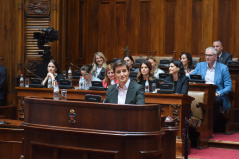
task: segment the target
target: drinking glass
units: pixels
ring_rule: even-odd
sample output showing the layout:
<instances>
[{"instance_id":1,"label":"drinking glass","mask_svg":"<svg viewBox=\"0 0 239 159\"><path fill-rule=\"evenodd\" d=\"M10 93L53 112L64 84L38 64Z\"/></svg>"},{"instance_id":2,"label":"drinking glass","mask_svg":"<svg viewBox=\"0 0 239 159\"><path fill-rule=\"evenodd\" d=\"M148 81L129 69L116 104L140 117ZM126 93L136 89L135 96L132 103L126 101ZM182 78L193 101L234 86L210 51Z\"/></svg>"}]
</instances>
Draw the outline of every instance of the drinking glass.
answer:
<instances>
[{"instance_id":1,"label":"drinking glass","mask_svg":"<svg viewBox=\"0 0 239 159\"><path fill-rule=\"evenodd\" d=\"M152 83L152 93L157 93L155 92L156 90L156 83Z\"/></svg>"},{"instance_id":2,"label":"drinking glass","mask_svg":"<svg viewBox=\"0 0 239 159\"><path fill-rule=\"evenodd\" d=\"M29 87L29 78L25 78L25 87Z\"/></svg>"},{"instance_id":3,"label":"drinking glass","mask_svg":"<svg viewBox=\"0 0 239 159\"><path fill-rule=\"evenodd\" d=\"M66 79L66 70L64 70L63 69L62 74Z\"/></svg>"},{"instance_id":4,"label":"drinking glass","mask_svg":"<svg viewBox=\"0 0 239 159\"><path fill-rule=\"evenodd\" d=\"M61 89L61 100L67 100L67 89Z\"/></svg>"}]
</instances>

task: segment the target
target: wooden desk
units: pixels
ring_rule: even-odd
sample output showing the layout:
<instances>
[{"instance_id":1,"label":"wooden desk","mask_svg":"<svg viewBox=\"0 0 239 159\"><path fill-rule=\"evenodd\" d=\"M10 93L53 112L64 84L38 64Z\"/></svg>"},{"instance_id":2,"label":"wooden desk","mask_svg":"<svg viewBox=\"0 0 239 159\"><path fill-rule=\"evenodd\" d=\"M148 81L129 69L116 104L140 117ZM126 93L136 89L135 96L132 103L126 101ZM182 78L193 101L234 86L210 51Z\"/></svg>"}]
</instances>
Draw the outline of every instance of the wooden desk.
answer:
<instances>
[{"instance_id":1,"label":"wooden desk","mask_svg":"<svg viewBox=\"0 0 239 159\"><path fill-rule=\"evenodd\" d=\"M229 117L227 125L226 131L231 132L239 131L239 122L238 118L239 114L239 83L239 65L228 65L230 74L232 80L235 80L235 86L234 99L232 100L235 100L234 105L231 106L229 114Z\"/></svg>"},{"instance_id":2,"label":"wooden desk","mask_svg":"<svg viewBox=\"0 0 239 159\"><path fill-rule=\"evenodd\" d=\"M0 158L3 159L19 159L22 154L23 156L23 144L24 130L21 126L22 121L16 120L4 119L0 119L0 121L5 121L11 124L0 124Z\"/></svg>"},{"instance_id":3,"label":"wooden desk","mask_svg":"<svg viewBox=\"0 0 239 159\"><path fill-rule=\"evenodd\" d=\"M177 155L178 155L182 156L183 152L183 148L182 137L184 126L185 121L185 117L189 117L192 99L193 100L195 99L187 95L177 94L157 94L147 93L145 94L146 100L145 98L146 103L152 104L156 103L161 105L163 110L164 115L169 115L174 117L180 130L178 131L177 136ZM46 98L51 98L52 100L53 94L52 95L53 89L43 88L32 88L16 87L18 99L18 104L20 112L19 113L18 117L22 120L24 119L24 104L23 100L25 96L36 96ZM67 90L67 98L70 100L84 100L85 98L85 94L90 94L101 95L104 100L106 92L104 91L81 90Z\"/></svg>"},{"instance_id":4,"label":"wooden desk","mask_svg":"<svg viewBox=\"0 0 239 159\"><path fill-rule=\"evenodd\" d=\"M80 101L66 101L47 99L30 98L26 97L25 100L25 112L26 116L23 125L25 131L24 140L25 158L39 159L43 158L66 159L72 158L73 159L79 158L90 159L98 158L111 159L123 159L156 158L160 159L162 154L161 145L161 138L164 133L161 129L160 107L158 104L142 105L122 105L106 103L96 103ZM69 114L72 109L75 111L75 123L69 123Z\"/></svg>"},{"instance_id":5,"label":"wooden desk","mask_svg":"<svg viewBox=\"0 0 239 159\"><path fill-rule=\"evenodd\" d=\"M203 103L207 105L204 116L204 118L201 123L200 128L202 130L200 134L200 139L197 141L200 143L197 143L199 149L208 147L208 141L211 136L212 138L213 132L213 112L215 97L215 93L218 86L211 84L204 84L196 83L198 84L192 83L190 83L189 87L189 91L200 91L205 92L205 96L204 101Z\"/></svg>"},{"instance_id":6,"label":"wooden desk","mask_svg":"<svg viewBox=\"0 0 239 159\"><path fill-rule=\"evenodd\" d=\"M145 102L149 104L153 104L155 103L163 105L164 113L166 115L174 116L177 121L178 121L178 125L181 131L178 132L178 138L182 139L181 138L181 135L183 130L183 126L184 125L180 124L185 122L185 117L189 117L190 111L191 101L195 99L191 97L186 95L178 94L158 94L146 93L145 96ZM22 120L24 119L24 103L23 101L24 97L29 96L33 96L52 99L53 97L53 89L43 88L34 88L16 87L18 99L18 104L20 112L18 118ZM72 100L84 100L85 98L85 94L90 94L101 95L104 100L106 92L107 91L103 91L81 90L76 90L68 89L67 92L67 99Z\"/></svg>"}]
</instances>

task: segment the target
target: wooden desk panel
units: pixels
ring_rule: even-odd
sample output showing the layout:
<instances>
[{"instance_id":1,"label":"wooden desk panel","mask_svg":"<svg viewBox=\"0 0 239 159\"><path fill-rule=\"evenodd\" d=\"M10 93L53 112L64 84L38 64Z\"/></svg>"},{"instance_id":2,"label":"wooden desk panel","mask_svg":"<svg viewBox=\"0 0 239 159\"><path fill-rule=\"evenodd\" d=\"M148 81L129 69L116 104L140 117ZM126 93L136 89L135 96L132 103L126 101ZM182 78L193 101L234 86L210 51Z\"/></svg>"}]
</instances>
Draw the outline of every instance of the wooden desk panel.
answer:
<instances>
[{"instance_id":1,"label":"wooden desk panel","mask_svg":"<svg viewBox=\"0 0 239 159\"><path fill-rule=\"evenodd\" d=\"M163 107L165 115L169 115L175 117L178 123L178 125L181 131L178 132L178 138L182 139L181 138L181 136L183 129L183 125L181 124L185 122L185 117L189 117L190 111L191 101L195 99L191 97L186 95L178 94L158 94L146 93L145 95L145 99L146 103L151 104L161 104ZM22 103L23 99L22 97L30 96L34 96L39 97L52 99L53 95L53 89L43 88L34 88L16 87L18 99L19 99L18 104L20 110L24 110L23 106L19 105ZM67 92L67 99L72 100L84 100L85 98L85 94L90 94L101 95L103 100L105 97L106 92L104 91L81 90L72 90L68 89ZM19 114L18 118L22 120L23 120L23 115Z\"/></svg>"},{"instance_id":2,"label":"wooden desk panel","mask_svg":"<svg viewBox=\"0 0 239 159\"><path fill-rule=\"evenodd\" d=\"M161 129L160 107L156 104L144 105L125 105L97 103L78 101L56 101L49 99L25 98L25 111L26 117L24 120L23 126L25 130L25 141L24 139L25 158L30 158L34 159L43 158L59 158L66 159L70 158L89 159L97 158L112 159L135 159L153 157L160 159L162 154L161 145L161 138L164 133ZM68 114L71 109L75 109L76 119L76 123L69 123Z\"/></svg>"},{"instance_id":3,"label":"wooden desk panel","mask_svg":"<svg viewBox=\"0 0 239 159\"><path fill-rule=\"evenodd\" d=\"M19 159L22 154L23 156L23 146L24 130L21 126L22 121L17 120L1 119L0 119L1 121L5 121L11 124L0 124L0 158L3 159Z\"/></svg>"},{"instance_id":4,"label":"wooden desk panel","mask_svg":"<svg viewBox=\"0 0 239 159\"><path fill-rule=\"evenodd\" d=\"M235 81L235 86L234 99L232 100L236 100L234 102L234 106L233 104L231 109L230 109L228 122L227 125L226 130L228 133L232 132L239 131L239 122L238 118L239 114L239 83L239 65L228 65L230 74L231 75L231 79Z\"/></svg>"}]
</instances>

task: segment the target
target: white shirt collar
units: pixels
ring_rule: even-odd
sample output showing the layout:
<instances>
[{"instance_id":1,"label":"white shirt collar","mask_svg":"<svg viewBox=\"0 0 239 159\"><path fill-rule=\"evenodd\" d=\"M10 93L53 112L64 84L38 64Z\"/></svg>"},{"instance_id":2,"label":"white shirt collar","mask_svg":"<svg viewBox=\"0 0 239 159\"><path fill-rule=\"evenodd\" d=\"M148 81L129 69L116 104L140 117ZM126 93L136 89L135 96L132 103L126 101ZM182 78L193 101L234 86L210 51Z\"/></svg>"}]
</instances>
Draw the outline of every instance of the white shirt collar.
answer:
<instances>
[{"instance_id":1,"label":"white shirt collar","mask_svg":"<svg viewBox=\"0 0 239 159\"><path fill-rule=\"evenodd\" d=\"M129 86L130 80L130 78L129 78L125 85L124 84L123 88L119 87L119 83L117 83L117 87L120 89L127 90Z\"/></svg>"},{"instance_id":2,"label":"white shirt collar","mask_svg":"<svg viewBox=\"0 0 239 159\"><path fill-rule=\"evenodd\" d=\"M216 61L215 61L212 68L211 69L214 69L215 69L216 65ZM207 69L210 69L210 67L209 66L207 63Z\"/></svg>"}]
</instances>

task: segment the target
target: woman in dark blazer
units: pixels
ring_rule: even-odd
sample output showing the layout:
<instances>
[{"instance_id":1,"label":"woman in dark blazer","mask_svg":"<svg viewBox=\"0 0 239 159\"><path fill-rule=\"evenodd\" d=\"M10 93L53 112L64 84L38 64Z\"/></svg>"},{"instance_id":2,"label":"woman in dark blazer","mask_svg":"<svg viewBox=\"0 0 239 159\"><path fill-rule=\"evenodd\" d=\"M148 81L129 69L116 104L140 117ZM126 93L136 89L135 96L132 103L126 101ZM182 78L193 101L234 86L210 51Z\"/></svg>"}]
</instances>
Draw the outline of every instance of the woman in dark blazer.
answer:
<instances>
[{"instance_id":1,"label":"woman in dark blazer","mask_svg":"<svg viewBox=\"0 0 239 159\"><path fill-rule=\"evenodd\" d=\"M186 76L185 75L184 67L181 61L179 60L172 60L171 62L170 60L169 71L170 76L166 77L166 79L164 80L174 83L174 93L183 94L188 94L189 82L189 78Z\"/></svg>"},{"instance_id":2,"label":"woman in dark blazer","mask_svg":"<svg viewBox=\"0 0 239 159\"><path fill-rule=\"evenodd\" d=\"M150 61L145 60L141 62L139 66L139 72L137 76L137 82L145 87L146 78L147 80L148 78L149 86L149 92L153 92L152 89L152 84L155 83L157 89L158 87L159 89L159 84L158 80L154 77L154 73L152 71L152 65Z\"/></svg>"}]
</instances>

